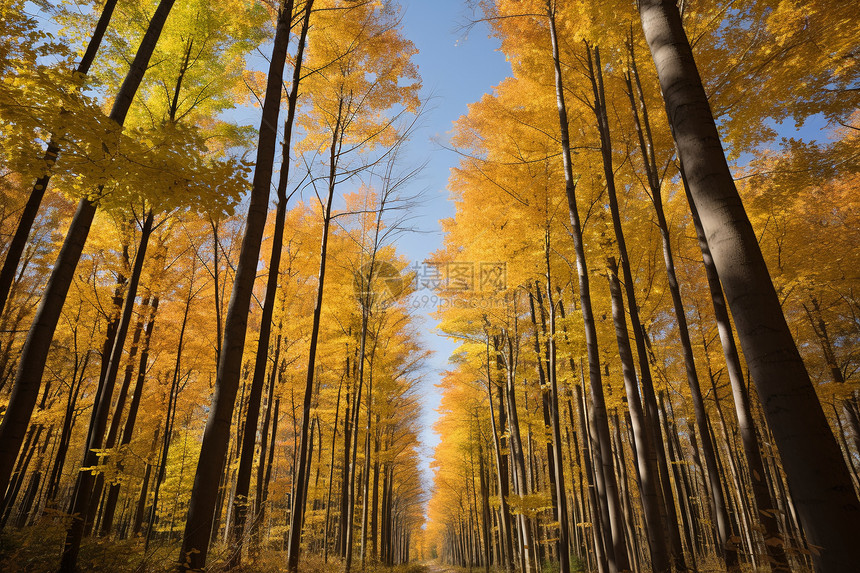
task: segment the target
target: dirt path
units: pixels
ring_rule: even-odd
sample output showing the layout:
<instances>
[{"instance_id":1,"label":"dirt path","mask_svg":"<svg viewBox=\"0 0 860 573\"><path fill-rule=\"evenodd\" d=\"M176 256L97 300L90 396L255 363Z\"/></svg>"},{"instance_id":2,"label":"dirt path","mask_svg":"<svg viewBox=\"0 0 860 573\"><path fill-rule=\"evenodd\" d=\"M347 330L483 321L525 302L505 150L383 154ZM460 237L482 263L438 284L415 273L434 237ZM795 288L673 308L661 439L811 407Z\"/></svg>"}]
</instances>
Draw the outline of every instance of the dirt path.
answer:
<instances>
[{"instance_id":1,"label":"dirt path","mask_svg":"<svg viewBox=\"0 0 860 573\"><path fill-rule=\"evenodd\" d=\"M428 573L453 573L454 570L434 562L429 562L425 564Z\"/></svg>"}]
</instances>

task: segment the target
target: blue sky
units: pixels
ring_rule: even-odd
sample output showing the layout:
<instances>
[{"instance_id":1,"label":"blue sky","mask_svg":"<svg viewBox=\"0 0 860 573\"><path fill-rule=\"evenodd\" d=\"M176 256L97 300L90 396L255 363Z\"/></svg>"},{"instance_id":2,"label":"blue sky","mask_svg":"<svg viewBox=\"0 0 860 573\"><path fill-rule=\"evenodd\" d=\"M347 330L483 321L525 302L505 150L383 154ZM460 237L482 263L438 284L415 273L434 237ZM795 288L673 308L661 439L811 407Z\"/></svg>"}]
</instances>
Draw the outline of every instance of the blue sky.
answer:
<instances>
[{"instance_id":1,"label":"blue sky","mask_svg":"<svg viewBox=\"0 0 860 573\"><path fill-rule=\"evenodd\" d=\"M419 207L413 222L422 232L403 235L397 241L398 250L414 262L420 262L442 246L442 237L438 220L454 215L454 204L448 199L447 180L451 168L457 165L458 156L441 145L447 142L453 121L467 112L468 104L478 100L511 73L511 68L498 48L498 40L490 38L487 26L478 25L465 34L463 27L472 13L461 0L403 0L403 34L413 42L419 51L414 59L421 73L425 98L432 96L423 126L409 142L409 156L417 163L427 160L427 165L420 177L413 181L414 192L423 191L425 199ZM457 346L434 331L435 322L429 315L433 308L427 310L421 335L425 346L434 351L421 387L423 409L422 422L422 440L425 451L425 471L429 471L430 456L439 439L430 429L438 416L435 412L440 396L436 385L452 351Z\"/></svg>"}]
</instances>

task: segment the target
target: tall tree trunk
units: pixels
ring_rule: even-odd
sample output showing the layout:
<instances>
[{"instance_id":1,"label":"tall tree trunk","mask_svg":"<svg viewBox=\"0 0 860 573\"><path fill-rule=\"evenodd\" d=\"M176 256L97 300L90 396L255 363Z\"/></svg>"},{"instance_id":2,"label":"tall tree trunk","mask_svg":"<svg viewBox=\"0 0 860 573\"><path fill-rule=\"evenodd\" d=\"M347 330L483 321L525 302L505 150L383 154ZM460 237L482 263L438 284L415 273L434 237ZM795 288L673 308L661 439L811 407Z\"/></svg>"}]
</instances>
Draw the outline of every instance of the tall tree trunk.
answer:
<instances>
[{"instance_id":1,"label":"tall tree trunk","mask_svg":"<svg viewBox=\"0 0 860 573\"><path fill-rule=\"evenodd\" d=\"M9 487L2 500L2 507L0 507L0 528L4 527L11 513L21 487L24 481L30 463L37 449L39 437L44 429L43 425L39 424L38 426L31 427L23 448L24 453L19 459Z\"/></svg>"},{"instance_id":2,"label":"tall tree trunk","mask_svg":"<svg viewBox=\"0 0 860 573\"><path fill-rule=\"evenodd\" d=\"M482 524L482 539L484 560L483 561L485 573L489 573L492 561L491 540L490 541L492 524L491 522L489 500L489 490L486 477L486 471L483 444L483 436L479 434L477 441L478 445L479 470ZM478 423L477 410L475 413L476 423Z\"/></svg>"},{"instance_id":3,"label":"tall tree trunk","mask_svg":"<svg viewBox=\"0 0 860 573\"><path fill-rule=\"evenodd\" d=\"M743 207L726 160L706 94L674 0L640 0L639 7L645 36L654 59L677 147L716 267L734 317L741 345L780 452L804 530L810 542L821 549L813 558L817 571L849 571L860 562L860 545L855 532L860 531L860 502L841 454L787 324L754 232Z\"/></svg>"},{"instance_id":4,"label":"tall tree trunk","mask_svg":"<svg viewBox=\"0 0 860 573\"><path fill-rule=\"evenodd\" d=\"M496 350L505 358L507 411L509 419L508 430L510 438L511 458L517 494L522 500L529 494L528 479L525 463L525 453L521 436L516 394L516 365L513 347L514 343L510 334L506 332L503 335L501 347ZM520 541L522 550L521 559L525 573L532 571L535 548L530 523L526 516L525 512L519 512L518 516Z\"/></svg>"},{"instance_id":5,"label":"tall tree trunk","mask_svg":"<svg viewBox=\"0 0 860 573\"><path fill-rule=\"evenodd\" d=\"M375 344L367 358L367 341L371 308L373 303L373 282L378 243L378 236L384 207L380 206L377 216L377 234L374 240L373 250L366 277L362 277L362 282L365 287L361 301L362 313L358 359L358 383L354 416L352 454L349 468L348 503L346 524L347 528L344 567L344 573L350 573L352 564L354 527L353 526L356 501L355 488L357 451L358 447L358 427L360 408L365 375L365 363L368 359L372 365L373 355L375 351ZM368 383L367 400L367 414L365 432L365 455L364 481L366 485L370 462L369 447L372 408L372 367ZM365 499L363 512L361 548L361 562L363 567L365 560L365 539L364 535L367 519L367 487L363 490Z\"/></svg>"},{"instance_id":6,"label":"tall tree trunk","mask_svg":"<svg viewBox=\"0 0 860 573\"><path fill-rule=\"evenodd\" d=\"M145 330L143 343L137 373L137 378L121 440L121 447L129 446L136 422L146 376L149 354L149 348L160 298L155 296L150 304L151 309ZM113 483L109 490L102 519L102 537L108 534L113 522L117 502L119 497L120 483ZM122 462L121 459L118 463L118 471L122 471ZM131 362L128 367L131 368Z\"/></svg>"},{"instance_id":7,"label":"tall tree trunk","mask_svg":"<svg viewBox=\"0 0 860 573\"><path fill-rule=\"evenodd\" d=\"M344 377L341 377L336 400L335 416L332 428L331 453L331 459L328 483L328 491L326 503L326 510L324 524L323 555L324 562L328 563L330 525L331 505L331 501L334 479L335 453L339 415Z\"/></svg>"},{"instance_id":8,"label":"tall tree trunk","mask_svg":"<svg viewBox=\"0 0 860 573\"><path fill-rule=\"evenodd\" d=\"M214 305L216 329L215 348L215 358L216 364L220 361L220 357L222 340L222 318L223 296L221 293L221 288L219 268L219 250L222 250L220 245L219 234L219 221L210 218L210 225L212 230L213 248L213 271L212 271L214 295Z\"/></svg>"},{"instance_id":9,"label":"tall tree trunk","mask_svg":"<svg viewBox=\"0 0 860 573\"><path fill-rule=\"evenodd\" d=\"M594 468L598 493L597 497L603 525L606 529L604 533L610 535L611 541L605 544L610 573L630 569L621 521L622 517L616 477L614 473L607 417L600 370L600 356L591 299L589 278L581 225L576 198L576 183L573 176L568 117L563 84L554 9L549 3L548 8L555 75L555 84L565 181L565 188L570 215L577 269L581 309L584 324L592 405L592 427L595 435L600 464Z\"/></svg>"},{"instance_id":10,"label":"tall tree trunk","mask_svg":"<svg viewBox=\"0 0 860 573\"><path fill-rule=\"evenodd\" d=\"M588 476L590 480L589 495L589 503L591 510L592 535L598 572L605 573L610 570L610 562L607 554L612 551L611 540L608 527L604 527L602 523L602 516L598 498L597 482L598 478L595 468L601 463L595 448L595 438L589 421L591 417L585 395L580 386L577 386L577 394L580 426L583 432L584 440L584 459ZM586 384L580 361L580 381L582 387Z\"/></svg>"},{"instance_id":11,"label":"tall tree trunk","mask_svg":"<svg viewBox=\"0 0 860 573\"><path fill-rule=\"evenodd\" d=\"M371 512L371 553L372 561L377 562L379 557L378 548L378 526L379 486L380 464L380 428L379 430L380 416L378 412L376 415L376 430L374 436L374 461Z\"/></svg>"},{"instance_id":12,"label":"tall tree trunk","mask_svg":"<svg viewBox=\"0 0 860 573\"><path fill-rule=\"evenodd\" d=\"M660 226L663 243L664 260L684 358L686 373L697 422L702 441L702 451L705 461L710 488L711 500L714 509L721 554L730 572L738 566L736 549L731 541L732 533L717 469L715 451L708 431L705 411L684 309L674 267L674 261L670 245L667 225ZM595 108L600 126L602 149L607 186L615 231L622 257L622 266L625 270L625 282L631 289L632 281L618 209L611 158L611 145L600 61L599 50L595 48L594 65L589 51L589 66L595 98ZM659 220L663 213L656 193L653 197ZM629 301L631 313L636 312L635 301ZM638 323L638 311L635 319Z\"/></svg>"},{"instance_id":13,"label":"tall tree trunk","mask_svg":"<svg viewBox=\"0 0 860 573\"><path fill-rule=\"evenodd\" d=\"M126 402L134 369L134 360L136 356L141 335L143 331L145 319L144 314L149 304L149 297L145 297L140 306L139 317L133 335L123 379L111 419L111 422L103 448L109 450L115 447L120 425ZM97 476L91 497L93 501L100 499L104 486L105 477L102 471ZM86 525L85 535L91 535L91 527L94 522L98 503L91 503ZM102 519L100 527L100 536L109 535L112 518L108 520ZM99 461L104 465L108 458ZM105 510L108 503L104 503Z\"/></svg>"},{"instance_id":14,"label":"tall tree trunk","mask_svg":"<svg viewBox=\"0 0 860 573\"><path fill-rule=\"evenodd\" d=\"M663 214L660 176L657 166L648 110L645 100L638 72L632 38L628 46L630 58L630 68L625 75L625 79L633 117L647 178L651 198L654 205L663 240L664 254L668 253L671 258L668 229ZM638 307L631 314L631 318L636 317L633 321L635 338L642 377L643 394L651 435L655 446L661 442L660 426L658 418L656 402L647 354L644 329L639 327ZM668 468L664 449L655 447L660 474L663 503L667 515L666 524L668 528L670 549L675 566L680 570L686 569L675 507L673 502ZM635 306L635 295L632 284L626 288L629 305ZM625 254L622 260L626 278L629 271L629 264ZM642 114L641 122L636 100L637 94ZM634 95L633 86L634 78L637 90Z\"/></svg>"},{"instance_id":15,"label":"tall tree trunk","mask_svg":"<svg viewBox=\"0 0 860 573\"><path fill-rule=\"evenodd\" d=\"M603 533L598 526L599 518L599 511L597 499L595 494L596 488L596 480L592 462L595 458L590 450L591 434L587 424L583 398L584 376L580 360L579 369L581 383L576 385L575 396L578 406L579 432L583 437L583 452L582 461L587 485L591 484L588 488L589 496L588 504L592 513L592 526L591 530L594 546L595 558L600 573L608 569L608 562L603 544ZM558 308L563 327L562 331L567 343L570 343L569 334L565 325L566 314L564 308L564 304L559 294ZM568 356L570 372L576 372L577 368L573 358ZM568 405L571 424L574 424L572 405L569 401ZM580 497L585 505L585 496L581 493Z\"/></svg>"},{"instance_id":16,"label":"tall tree trunk","mask_svg":"<svg viewBox=\"0 0 860 573\"><path fill-rule=\"evenodd\" d=\"M345 400L345 413L343 423L343 446L340 482L340 503L337 524L336 551L341 557L345 557L346 523L345 517L348 512L348 483L350 454L352 445L353 422L354 398L352 383L354 373L350 365L355 363L350 361L351 355L347 344L346 368L347 372L347 388ZM347 332L351 334L351 329Z\"/></svg>"},{"instance_id":17,"label":"tall tree trunk","mask_svg":"<svg viewBox=\"0 0 860 573\"><path fill-rule=\"evenodd\" d=\"M644 513L646 530L650 550L652 571L669 572L671 568L665 534L665 526L660 506L662 501L659 495L656 457L653 455L654 445L651 440L651 434L647 431L643 408L640 399L632 353L630 345L621 287L617 274L618 270L614 258L610 257L608 261L610 290L612 302L612 312L622 369L635 444L638 473L641 482L640 491Z\"/></svg>"},{"instance_id":18,"label":"tall tree trunk","mask_svg":"<svg viewBox=\"0 0 860 573\"><path fill-rule=\"evenodd\" d=\"M280 398L274 400L274 411L271 423L271 437L269 441L267 453L262 449L258 475L258 496L255 504L256 508L254 526L254 543L255 551L259 552L264 529L264 522L266 518L266 514L269 484L271 480L278 426ZM267 410L267 419L271 406L272 393L270 389L270 400ZM264 437L269 432L268 424L264 425ZM266 461L264 474L263 471L263 461ZM272 389L276 378L272 377Z\"/></svg>"},{"instance_id":19,"label":"tall tree trunk","mask_svg":"<svg viewBox=\"0 0 860 573\"><path fill-rule=\"evenodd\" d=\"M751 533L751 513L744 484L736 463L732 446L732 441L728 433L725 417L722 410L716 379L708 362L708 373L722 438L726 447L726 459L728 463L733 487L727 490L728 499L735 499L735 509L734 513L737 524L737 529L746 539L749 550L750 562L756 570L759 566L759 554L757 540ZM713 423L711 423L712 442L718 443ZM723 462L721 471L725 476L725 466ZM707 344L705 350L707 357ZM718 449L718 460L720 460ZM722 482L726 481L724 476Z\"/></svg>"},{"instance_id":20,"label":"tall tree trunk","mask_svg":"<svg viewBox=\"0 0 860 573\"><path fill-rule=\"evenodd\" d=\"M260 405L268 360L270 336L280 269L286 212L292 132L301 76L303 56L309 25L310 6L306 6L304 19L299 37L291 87L287 103L287 117L284 126L283 152L277 192L277 204L266 288L263 306L253 375L249 395L249 401L246 425L254 431L244 433L234 496L235 514L233 529L233 540L234 552L227 568L235 567L241 563L241 548L248 504L248 500ZM291 19L293 0L289 0L286 11Z\"/></svg>"},{"instance_id":21,"label":"tall tree trunk","mask_svg":"<svg viewBox=\"0 0 860 573\"><path fill-rule=\"evenodd\" d=\"M619 416L616 408L612 415L613 437L615 444L614 450L619 480L620 495L624 514L624 523L627 536L628 553L632 571L640 571L639 554L639 542L636 533L636 521L632 510L632 506L624 445L621 435Z\"/></svg>"},{"instance_id":22,"label":"tall tree trunk","mask_svg":"<svg viewBox=\"0 0 860 573\"><path fill-rule=\"evenodd\" d=\"M136 508L133 520L132 534L135 538L139 534L142 528L146 506L146 504L153 465L150 460L153 460L157 452L160 429L160 425L155 430L148 458L146 457L144 475L139 494Z\"/></svg>"},{"instance_id":23,"label":"tall tree trunk","mask_svg":"<svg viewBox=\"0 0 860 573\"><path fill-rule=\"evenodd\" d=\"M339 155L338 142L342 141L341 134L341 125L343 110L343 101L341 99L333 131L330 155L330 165L327 203L325 209L320 254L320 264L318 276L318 288L314 311L309 349L306 384L303 402L298 468L293 494L288 547L288 570L292 573L297 572L300 555L302 528L307 490L307 483L305 477L309 460L308 453L311 400L313 395L316 355L322 309L329 234L332 210L332 203L335 190L337 161Z\"/></svg>"},{"instance_id":24,"label":"tall tree trunk","mask_svg":"<svg viewBox=\"0 0 860 573\"><path fill-rule=\"evenodd\" d=\"M507 573L511 573L514 567L510 513L507 498L509 494L507 453L506 453L504 431L506 420L501 384L497 383L492 376L492 363L490 357L490 336L487 332L486 352L487 368L487 387L490 410L491 429L493 437L500 506L500 541L502 548L504 566ZM500 412L498 422L495 415L494 399L492 390L495 385L498 391Z\"/></svg>"},{"instance_id":25,"label":"tall tree trunk","mask_svg":"<svg viewBox=\"0 0 860 573\"><path fill-rule=\"evenodd\" d=\"M663 421L666 437L666 447L670 464L673 473L685 539L689 549L691 560L691 568L696 571L696 556L699 546L695 541L699 538L696 534L697 522L692 514L690 507L690 499L692 494L684 472L685 463L681 455L680 448L676 448L676 433L670 425L664 403L663 392L661 391L660 398ZM674 495L669 499L674 500Z\"/></svg>"},{"instance_id":26,"label":"tall tree trunk","mask_svg":"<svg viewBox=\"0 0 860 573\"><path fill-rule=\"evenodd\" d=\"M229 442L232 415L239 382L251 298L266 219L277 137L277 128L293 4L293 0L284 0L279 11L258 138L256 163L244 235L234 280L233 290L225 322L223 343L216 376L215 388L193 485L178 563L178 571L201 570L206 562L222 468ZM246 432L255 432L256 428L246 428Z\"/></svg>"},{"instance_id":27,"label":"tall tree trunk","mask_svg":"<svg viewBox=\"0 0 860 573\"><path fill-rule=\"evenodd\" d=\"M103 445L113 391L123 353L124 344L131 321L149 239L153 228L153 211L149 210L142 227L140 241L128 285L122 314L117 330L109 362L103 390L97 403L93 405L92 421L81 468L89 468L97 466L99 462L98 451ZM77 494L73 504L71 524L68 529L60 565L60 573L73 573L77 566L77 559L84 531L85 521L92 501L98 503L98 499L92 497L94 476L91 471L85 470L78 474Z\"/></svg>"},{"instance_id":28,"label":"tall tree trunk","mask_svg":"<svg viewBox=\"0 0 860 573\"><path fill-rule=\"evenodd\" d=\"M365 431L364 461L363 476L361 537L360 544L361 568L364 569L366 564L367 533L369 514L369 500L371 457L372 414L373 398L373 372L371 367L367 397L367 417ZM371 356L371 362L375 352L376 344L374 344Z\"/></svg>"},{"instance_id":29,"label":"tall tree trunk","mask_svg":"<svg viewBox=\"0 0 860 573\"><path fill-rule=\"evenodd\" d=\"M266 408L261 435L261 442L258 466L257 465L256 496L252 508L251 514L253 518L252 529L252 540L254 553L259 550L259 537L261 529L262 512L265 510L264 505L267 494L265 480L267 475L271 475L271 459L267 461L267 457L271 458L273 454L277 427L277 418L272 432L271 445L269 441L269 433L272 422L272 412L275 384L278 377L282 336L279 332L275 348L275 355L272 363L272 367L268 382L268 393L266 403ZM275 411L275 419L279 413Z\"/></svg>"},{"instance_id":30,"label":"tall tree trunk","mask_svg":"<svg viewBox=\"0 0 860 573\"><path fill-rule=\"evenodd\" d=\"M656 402L643 332L637 326L641 324L635 286L620 215L613 168L611 135L610 131L599 48L595 47L593 52L587 43L588 66L594 99L594 107L601 143L601 151L610 209L624 280L624 285L631 321L634 326L634 335L641 375L643 393L649 416L644 420L655 444L659 442L659 429L655 422ZM680 537L674 522L669 524L670 549L677 568L684 570L683 554L680 549ZM666 500L666 484L663 485L661 504L667 507L667 513L673 513L668 507ZM661 568L669 565L662 559L662 555L654 558ZM665 462L660 465L664 474L668 474Z\"/></svg>"},{"instance_id":31,"label":"tall tree trunk","mask_svg":"<svg viewBox=\"0 0 860 573\"><path fill-rule=\"evenodd\" d=\"M224 459L220 474L219 489L216 498L215 512L213 518L212 532L210 536L210 544L217 540L222 514L224 514L223 540L226 544L230 531L230 521L233 507L230 487L235 485L235 469L228 473L227 468L234 466L234 460L238 456L243 438L245 426L243 422L246 414L245 406L247 402L245 398L250 372L250 363L246 360L242 369L241 390L235 415L236 439L231 441L228 447L228 452ZM223 508L226 501L226 510ZM233 422L231 418L231 427Z\"/></svg>"},{"instance_id":32,"label":"tall tree trunk","mask_svg":"<svg viewBox=\"0 0 860 573\"><path fill-rule=\"evenodd\" d=\"M533 292L529 292L529 305L534 334L535 363L537 368L539 393L543 416L544 428L551 432L553 427L550 409L550 393L547 379L549 375L549 340L546 325L546 313L543 303L540 283L536 280ZM554 515L558 516L558 500L555 481L554 454L554 447L550 439L546 439L545 443L549 478L549 485L552 511ZM532 452L532 439L531 424L529 424L528 434L530 469L530 473L532 477L531 492L539 489L535 483L536 471L535 457ZM541 325L539 330L535 309L535 298L537 298L540 309ZM541 334L547 339L546 350L542 353L540 344ZM542 552L545 548L545 543L538 541L537 546ZM545 235L545 248L548 249L549 243ZM543 561L545 556L541 555L538 561ZM528 411L528 394L525 406ZM569 557L567 567L569 571Z\"/></svg>"},{"instance_id":33,"label":"tall tree trunk","mask_svg":"<svg viewBox=\"0 0 860 573\"><path fill-rule=\"evenodd\" d=\"M726 363L727 372L732 389L736 416L750 475L753 493L758 511L756 515L764 530L765 544L772 571L788 571L788 564L784 541L781 536L774 504L769 492L761 450L756 436L755 421L750 408L750 397L744 382L739 355L735 342L732 328L721 285L696 208L689 191L689 186L684 184L702 256L720 339ZM686 178L682 171L682 179L686 182Z\"/></svg>"},{"instance_id":34,"label":"tall tree trunk","mask_svg":"<svg viewBox=\"0 0 860 573\"><path fill-rule=\"evenodd\" d=\"M64 418L54 463L46 489L47 504L53 505L59 490L59 486L75 419L75 411L78 397L82 389L91 353L87 352L79 368L77 356L72 377L73 385L69 391Z\"/></svg>"},{"instance_id":35,"label":"tall tree trunk","mask_svg":"<svg viewBox=\"0 0 860 573\"><path fill-rule=\"evenodd\" d=\"M173 435L176 410L176 406L178 399L181 368L181 361L188 318L193 289L193 282L189 287L189 292L186 304L179 336L175 361L167 398L168 398L167 410L165 420L160 460L154 486L152 503L150 509L150 515L144 548L147 552L157 519L157 513L160 489L166 474L169 450Z\"/></svg>"},{"instance_id":36,"label":"tall tree trunk","mask_svg":"<svg viewBox=\"0 0 860 573\"><path fill-rule=\"evenodd\" d=\"M5 415L0 426L0 491L5 491L38 395L51 343L70 286L96 211L96 205L85 196L80 201L43 294L42 299L22 349L14 384ZM109 117L118 124L122 125L146 70L162 29L175 0L161 0L151 20L128 72L117 95Z\"/></svg>"},{"instance_id":37,"label":"tall tree trunk","mask_svg":"<svg viewBox=\"0 0 860 573\"><path fill-rule=\"evenodd\" d=\"M548 367L550 390L549 403L552 427L552 448L555 476L555 491L557 499L557 513L556 517L559 523L559 541L558 546L560 570L565 573L570 571L570 555L569 522L561 431L561 422L559 408L559 395L557 373L556 320L557 304L553 298L551 283L548 244L545 252L547 263L547 289L546 294L549 306L550 328L550 336L548 340L549 363Z\"/></svg>"},{"instance_id":38,"label":"tall tree trunk","mask_svg":"<svg viewBox=\"0 0 860 573\"><path fill-rule=\"evenodd\" d=\"M27 523L41 483L43 474L42 467L45 460L45 454L51 441L54 427L52 426L48 428L47 436L38 449L37 463L35 469L32 473L30 483L25 493L20 505L15 525L19 528L23 528Z\"/></svg>"}]
</instances>

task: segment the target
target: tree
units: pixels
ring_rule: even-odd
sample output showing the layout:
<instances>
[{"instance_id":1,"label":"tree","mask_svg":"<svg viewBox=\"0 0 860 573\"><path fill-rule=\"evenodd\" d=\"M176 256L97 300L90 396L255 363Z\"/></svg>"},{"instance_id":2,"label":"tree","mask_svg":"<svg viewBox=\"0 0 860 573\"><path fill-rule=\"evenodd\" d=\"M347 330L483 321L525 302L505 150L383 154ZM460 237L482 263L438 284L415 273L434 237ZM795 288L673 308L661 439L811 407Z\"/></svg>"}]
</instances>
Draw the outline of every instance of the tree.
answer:
<instances>
[{"instance_id":1,"label":"tree","mask_svg":"<svg viewBox=\"0 0 860 573\"><path fill-rule=\"evenodd\" d=\"M671 1L640 2L643 29L657 69L678 151L702 225L736 325L742 349L785 464L790 486L807 536L812 544L821 548L814 558L817 569L823 571L844 571L860 559L851 532L860 528L860 504L836 442L817 399L809 377L786 322L754 232L741 202L724 154L706 95L676 6Z\"/></svg>"},{"instance_id":2,"label":"tree","mask_svg":"<svg viewBox=\"0 0 860 573\"><path fill-rule=\"evenodd\" d=\"M37 397L48 351L66 295L96 211L96 204L86 195L80 201L62 249L59 254L23 350L7 412L0 427L0 491L6 487L14 460L17 455ZM128 74L116 97L109 119L121 126L126 116L138 87L141 82L161 31L173 4L173 0L163 0L156 11L132 63Z\"/></svg>"},{"instance_id":3,"label":"tree","mask_svg":"<svg viewBox=\"0 0 860 573\"><path fill-rule=\"evenodd\" d=\"M215 390L198 463L178 563L178 570L198 570L205 566L215 508L219 477L228 446L231 419L238 387L251 297L267 211L276 142L276 128L280 107L283 76L293 10L293 0L286 0L277 10L277 21L258 140L257 155L246 225L234 281L233 292L225 321L224 336L219 357Z\"/></svg>"}]
</instances>

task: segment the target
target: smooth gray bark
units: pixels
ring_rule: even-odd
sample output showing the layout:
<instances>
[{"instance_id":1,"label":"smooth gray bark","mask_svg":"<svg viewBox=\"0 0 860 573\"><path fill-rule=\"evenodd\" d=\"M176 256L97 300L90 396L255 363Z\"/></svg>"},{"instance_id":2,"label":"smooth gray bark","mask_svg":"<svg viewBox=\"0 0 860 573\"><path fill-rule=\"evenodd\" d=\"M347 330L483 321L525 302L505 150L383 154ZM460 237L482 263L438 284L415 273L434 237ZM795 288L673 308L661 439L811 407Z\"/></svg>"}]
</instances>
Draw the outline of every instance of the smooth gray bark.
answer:
<instances>
[{"instance_id":1,"label":"smooth gray bark","mask_svg":"<svg viewBox=\"0 0 860 573\"><path fill-rule=\"evenodd\" d=\"M811 544L820 548L813 559L818 572L845 572L854 570L860 561L860 504L838 444L833 435L786 321L754 232L741 201L724 154L711 109L674 0L640 0L639 6L643 29L656 66L670 124L710 249L734 319L742 349L782 459L791 491L804 530Z\"/></svg>"}]
</instances>

